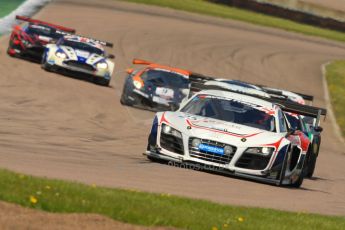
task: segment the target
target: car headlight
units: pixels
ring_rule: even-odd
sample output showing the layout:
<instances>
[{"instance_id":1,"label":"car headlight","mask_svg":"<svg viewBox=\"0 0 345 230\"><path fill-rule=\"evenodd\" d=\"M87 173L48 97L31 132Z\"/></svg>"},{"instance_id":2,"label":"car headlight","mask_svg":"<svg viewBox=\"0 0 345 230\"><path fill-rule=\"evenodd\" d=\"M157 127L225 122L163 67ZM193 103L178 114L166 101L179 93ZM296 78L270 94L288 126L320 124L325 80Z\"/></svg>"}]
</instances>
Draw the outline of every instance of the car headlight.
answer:
<instances>
[{"instance_id":1,"label":"car headlight","mask_svg":"<svg viewBox=\"0 0 345 230\"><path fill-rule=\"evenodd\" d=\"M271 155L273 153L274 149L273 147L249 147L251 148L247 148L245 152L246 153L252 154L256 154L260 155L267 156Z\"/></svg>"},{"instance_id":2,"label":"car headlight","mask_svg":"<svg viewBox=\"0 0 345 230\"><path fill-rule=\"evenodd\" d=\"M68 58L67 57L67 56L64 52L58 51L57 51L55 55L59 58L64 59Z\"/></svg>"},{"instance_id":3,"label":"car headlight","mask_svg":"<svg viewBox=\"0 0 345 230\"><path fill-rule=\"evenodd\" d=\"M140 89L143 87L143 83L142 82L137 80L133 80L133 86L134 84L135 88Z\"/></svg>"},{"instance_id":4,"label":"car headlight","mask_svg":"<svg viewBox=\"0 0 345 230\"><path fill-rule=\"evenodd\" d=\"M162 126L162 132L165 134L174 136L178 138L181 138L182 140L182 136L181 132L180 132L177 130L168 125L164 124Z\"/></svg>"},{"instance_id":5,"label":"car headlight","mask_svg":"<svg viewBox=\"0 0 345 230\"><path fill-rule=\"evenodd\" d=\"M100 69L107 69L108 68L108 64L105 62L100 62L97 64L97 68Z\"/></svg>"}]
</instances>

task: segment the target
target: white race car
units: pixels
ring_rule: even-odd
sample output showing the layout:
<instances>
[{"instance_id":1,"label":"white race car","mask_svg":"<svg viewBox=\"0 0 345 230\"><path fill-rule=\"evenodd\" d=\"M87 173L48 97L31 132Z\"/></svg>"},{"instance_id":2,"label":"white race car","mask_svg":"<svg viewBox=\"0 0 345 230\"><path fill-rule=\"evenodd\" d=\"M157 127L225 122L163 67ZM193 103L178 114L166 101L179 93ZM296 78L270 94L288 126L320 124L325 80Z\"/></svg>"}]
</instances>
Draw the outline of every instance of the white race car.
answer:
<instances>
[{"instance_id":1,"label":"white race car","mask_svg":"<svg viewBox=\"0 0 345 230\"><path fill-rule=\"evenodd\" d=\"M62 38L55 44L48 44L44 53L42 61L42 66L45 70L70 74L75 74L85 76L91 76L94 82L103 85L108 86L114 70L115 64L110 59L114 58L114 55L107 55L104 50L103 46L113 47L111 43L104 42L97 40L74 35L67 35Z\"/></svg>"},{"instance_id":2,"label":"white race car","mask_svg":"<svg viewBox=\"0 0 345 230\"><path fill-rule=\"evenodd\" d=\"M276 104L259 98L238 93L219 90L203 90L192 96L177 112L158 112L155 116L149 137L147 150L145 153L151 161L157 159L184 164L193 165L206 170L215 170L220 172L257 180L278 185L290 185L298 188L302 183L304 176L303 170L305 159L310 143L303 135L290 128L289 124L280 106ZM293 107L288 109L293 112Z\"/></svg>"}]
</instances>

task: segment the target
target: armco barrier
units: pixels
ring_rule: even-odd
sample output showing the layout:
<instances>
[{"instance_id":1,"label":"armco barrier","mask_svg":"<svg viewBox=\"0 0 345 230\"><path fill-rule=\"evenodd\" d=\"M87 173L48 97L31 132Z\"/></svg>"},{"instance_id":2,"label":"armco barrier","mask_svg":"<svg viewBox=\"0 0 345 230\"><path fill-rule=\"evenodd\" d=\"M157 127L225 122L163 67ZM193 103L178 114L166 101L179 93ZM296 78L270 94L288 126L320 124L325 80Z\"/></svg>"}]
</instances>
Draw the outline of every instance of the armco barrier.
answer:
<instances>
[{"instance_id":1,"label":"armco barrier","mask_svg":"<svg viewBox=\"0 0 345 230\"><path fill-rule=\"evenodd\" d=\"M286 8L271 4L267 3L258 2L253 0L208 0L211 2L227 5L235 7L249 10L265 14L279 17L291 20L302 23L320 27L338 31L345 32L345 23L334 19L319 16L305 12L300 11Z\"/></svg>"}]
</instances>

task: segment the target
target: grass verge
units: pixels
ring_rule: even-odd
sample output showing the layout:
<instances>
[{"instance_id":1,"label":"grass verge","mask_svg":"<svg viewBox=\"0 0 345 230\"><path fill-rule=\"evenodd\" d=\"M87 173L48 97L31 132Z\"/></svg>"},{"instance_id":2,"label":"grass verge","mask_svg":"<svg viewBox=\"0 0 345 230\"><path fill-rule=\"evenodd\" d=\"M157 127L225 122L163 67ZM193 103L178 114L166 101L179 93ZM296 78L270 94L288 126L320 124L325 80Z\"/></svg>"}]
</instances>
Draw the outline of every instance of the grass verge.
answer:
<instances>
[{"instance_id":1,"label":"grass verge","mask_svg":"<svg viewBox=\"0 0 345 230\"><path fill-rule=\"evenodd\" d=\"M343 137L345 137L345 62L344 60L342 61L335 61L328 65L327 64L326 70L326 74L327 82L330 94L332 106L336 117L337 122L340 128Z\"/></svg>"},{"instance_id":2,"label":"grass verge","mask_svg":"<svg viewBox=\"0 0 345 230\"><path fill-rule=\"evenodd\" d=\"M232 19L275 28L283 29L289 31L297 32L302 34L316 36L339 41L345 41L345 33L324 29L295 22L288 20L253 12L236 8L208 2L205 0L120 0L123 1L147 4L170 8L180 10L196 13L224 18Z\"/></svg>"},{"instance_id":3,"label":"grass verge","mask_svg":"<svg viewBox=\"0 0 345 230\"><path fill-rule=\"evenodd\" d=\"M24 2L26 0L1 0L0 9L0 18L1 18L7 15L17 8L20 4Z\"/></svg>"},{"instance_id":4,"label":"grass verge","mask_svg":"<svg viewBox=\"0 0 345 230\"><path fill-rule=\"evenodd\" d=\"M68 213L96 213L111 217L113 219L134 224L150 226L170 226L178 228L191 229L292 229L345 229L345 218L312 214L277 211L269 209L240 207L216 204L208 201L196 200L178 197L167 194L154 194L130 190L111 189L85 185L69 182L60 181L22 175L5 170L0 170L0 200L19 204L23 206L39 209L51 212Z\"/></svg>"}]
</instances>

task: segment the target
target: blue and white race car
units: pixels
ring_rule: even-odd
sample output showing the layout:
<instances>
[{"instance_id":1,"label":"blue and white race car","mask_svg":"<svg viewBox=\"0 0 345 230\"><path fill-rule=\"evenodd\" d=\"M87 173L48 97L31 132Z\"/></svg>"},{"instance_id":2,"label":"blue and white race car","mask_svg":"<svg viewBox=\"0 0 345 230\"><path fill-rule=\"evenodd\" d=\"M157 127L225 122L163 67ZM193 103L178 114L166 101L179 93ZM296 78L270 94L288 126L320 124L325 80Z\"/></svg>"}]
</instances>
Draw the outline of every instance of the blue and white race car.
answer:
<instances>
[{"instance_id":1,"label":"blue and white race car","mask_svg":"<svg viewBox=\"0 0 345 230\"><path fill-rule=\"evenodd\" d=\"M106 86L109 85L115 65L110 59L114 59L114 55L107 55L104 49L104 46L112 47L113 45L110 43L74 35L67 35L59 39L56 44L47 44L42 60L42 68L48 71L58 72L68 74L87 76L91 77L95 83Z\"/></svg>"}]
</instances>

